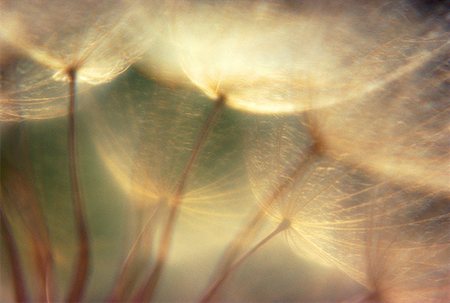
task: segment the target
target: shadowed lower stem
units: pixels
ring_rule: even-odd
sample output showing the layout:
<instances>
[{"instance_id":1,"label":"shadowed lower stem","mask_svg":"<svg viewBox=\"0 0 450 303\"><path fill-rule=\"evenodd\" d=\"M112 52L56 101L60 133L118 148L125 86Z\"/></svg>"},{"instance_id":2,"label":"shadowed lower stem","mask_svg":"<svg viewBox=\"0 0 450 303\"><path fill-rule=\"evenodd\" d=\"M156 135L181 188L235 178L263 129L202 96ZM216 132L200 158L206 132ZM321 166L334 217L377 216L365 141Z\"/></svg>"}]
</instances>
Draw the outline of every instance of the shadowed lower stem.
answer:
<instances>
[{"instance_id":1,"label":"shadowed lower stem","mask_svg":"<svg viewBox=\"0 0 450 303\"><path fill-rule=\"evenodd\" d=\"M19 254L15 240L9 223L6 217L3 212L1 205L0 207L0 228L2 236L4 240L5 248L7 252L11 268L13 279L14 288L15 294L15 298L16 302L29 302L29 297L27 292L21 263Z\"/></svg>"},{"instance_id":2,"label":"shadowed lower stem","mask_svg":"<svg viewBox=\"0 0 450 303\"><path fill-rule=\"evenodd\" d=\"M162 232L156 259L156 263L150 275L145 284L133 299L132 302L147 302L151 301L165 265L171 242L179 207L181 203L184 192L189 176L201 150L204 145L209 134L224 106L226 102L225 96L220 95L216 101L213 108L209 114L199 134L195 143L190 157L181 175L174 194L173 198L170 202L170 208L167 220Z\"/></svg>"},{"instance_id":3,"label":"shadowed lower stem","mask_svg":"<svg viewBox=\"0 0 450 303\"><path fill-rule=\"evenodd\" d=\"M16 136L20 142L16 152L10 161L13 165L7 166L8 174L2 185L7 189L5 192L5 199L11 201L10 205L17 215L24 227L25 234L30 242L30 255L32 258L36 276L37 291L34 298L40 302L51 302L54 297L53 259L48 229L43 212L34 187L27 173L32 171L26 133L21 125ZM20 169L16 168L16 163L23 167Z\"/></svg>"},{"instance_id":4,"label":"shadowed lower stem","mask_svg":"<svg viewBox=\"0 0 450 303\"><path fill-rule=\"evenodd\" d=\"M72 200L75 223L75 227L78 239L78 252L76 256L73 279L70 285L68 294L66 300L68 302L77 302L81 301L86 287L88 275L89 263L89 254L90 246L84 207L79 181L78 168L77 137L75 116L76 96L76 72L73 68L67 71L69 79L69 100L68 127L68 142L69 164L69 170L71 186Z\"/></svg>"},{"instance_id":5,"label":"shadowed lower stem","mask_svg":"<svg viewBox=\"0 0 450 303\"><path fill-rule=\"evenodd\" d=\"M212 301L220 288L231 274L246 260L255 253L258 249L264 245L272 239L277 235L290 227L290 220L284 219L272 232L260 241L251 249L234 262L232 265L228 266L216 280L215 282L210 285L205 293L202 297L199 302L202 303L207 303Z\"/></svg>"}]
</instances>

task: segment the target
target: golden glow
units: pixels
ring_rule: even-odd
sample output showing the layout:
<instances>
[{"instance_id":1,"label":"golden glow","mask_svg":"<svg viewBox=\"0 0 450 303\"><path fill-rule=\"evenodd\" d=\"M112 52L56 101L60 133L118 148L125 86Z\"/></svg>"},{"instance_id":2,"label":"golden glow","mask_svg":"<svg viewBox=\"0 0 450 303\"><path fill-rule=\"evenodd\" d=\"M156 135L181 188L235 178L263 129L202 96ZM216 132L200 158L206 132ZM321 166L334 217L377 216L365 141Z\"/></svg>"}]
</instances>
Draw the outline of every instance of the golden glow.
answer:
<instances>
[{"instance_id":1,"label":"golden glow","mask_svg":"<svg viewBox=\"0 0 450 303\"><path fill-rule=\"evenodd\" d=\"M226 94L229 106L243 110L258 113L289 113L321 108L340 103L360 100L413 72L435 57L436 53L448 51L445 37L420 37L421 26L413 28L403 21L401 16L386 16L384 20L368 7L328 14L327 12L307 9L289 13L280 5L256 3L237 4L233 3L188 3L184 1L174 1L172 12L169 16L169 30L159 41L158 45L148 53L142 63L144 69L149 71L154 77L177 83L185 83L183 76L211 98L215 99ZM363 26L354 26L364 14L368 15ZM386 21L391 26L386 30ZM404 43L407 38L412 41Z\"/></svg>"},{"instance_id":2,"label":"golden glow","mask_svg":"<svg viewBox=\"0 0 450 303\"><path fill-rule=\"evenodd\" d=\"M37 120L53 118L65 115L67 111L67 104L68 92L66 83L56 82L51 78L54 71L45 68L27 60L21 59L14 61L13 69L5 68L4 73L15 80L2 85L2 93L0 96L0 121L18 121L26 119L30 119ZM80 86L80 93L85 89Z\"/></svg>"},{"instance_id":3,"label":"golden glow","mask_svg":"<svg viewBox=\"0 0 450 303\"><path fill-rule=\"evenodd\" d=\"M161 47L161 53L153 52L149 54L147 66L156 65L156 77L159 71L171 70L171 79L177 81L183 77L178 73L182 72L207 95L214 99L221 94L225 94L229 101L230 106L248 111L264 113L275 112L285 113L325 106L339 101L330 93L347 85L335 79L340 77L336 55L330 50L319 46L329 19L299 18L289 14L248 4L251 8L245 8L231 4L194 4L177 6L170 22L170 28L165 41L160 41L171 46ZM162 61L158 60L161 55L166 59ZM311 101L313 94L319 97Z\"/></svg>"}]
</instances>

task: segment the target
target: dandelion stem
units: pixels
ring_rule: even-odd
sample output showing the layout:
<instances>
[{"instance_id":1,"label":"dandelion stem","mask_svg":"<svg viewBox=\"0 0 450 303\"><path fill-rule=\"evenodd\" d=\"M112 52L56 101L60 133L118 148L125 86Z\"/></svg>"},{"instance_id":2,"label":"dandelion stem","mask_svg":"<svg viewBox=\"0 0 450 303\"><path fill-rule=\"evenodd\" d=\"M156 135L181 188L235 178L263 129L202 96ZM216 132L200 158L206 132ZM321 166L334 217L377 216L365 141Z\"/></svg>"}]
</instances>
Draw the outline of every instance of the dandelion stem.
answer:
<instances>
[{"instance_id":1,"label":"dandelion stem","mask_svg":"<svg viewBox=\"0 0 450 303\"><path fill-rule=\"evenodd\" d=\"M131 247L126 257L113 289L112 293L107 301L108 302L122 302L124 298L124 293L126 285L129 280L126 275L129 270L131 265L131 261L135 258L137 251L138 246L141 242L144 236L154 225L155 217L158 212L165 202L165 199L161 199L160 201L153 211L147 219L145 223Z\"/></svg>"},{"instance_id":2,"label":"dandelion stem","mask_svg":"<svg viewBox=\"0 0 450 303\"><path fill-rule=\"evenodd\" d=\"M8 167L9 175L4 184L7 188L11 189L10 193L14 193L14 196L7 197L12 201L14 201L11 205L17 213L21 221L25 228L27 237L29 237L31 244L31 253L36 270L38 287L38 292L37 297L40 302L47 302L52 300L53 296L53 266L51 246L48 229L43 212L29 174L32 170L32 166L30 162L30 158L27 134L23 125L21 125L17 129L18 133L13 132L19 139L19 148L11 160L14 164ZM16 163L20 163L21 170L16 167Z\"/></svg>"},{"instance_id":3,"label":"dandelion stem","mask_svg":"<svg viewBox=\"0 0 450 303\"><path fill-rule=\"evenodd\" d=\"M50 302L54 296L53 267L53 258L51 248L51 244L45 222L41 222L42 217L32 217L29 222L35 226L27 227L30 233L31 241L34 253L34 259L36 264L36 268L39 275L40 281L39 279L40 284L39 288L40 294L40 301L45 302ZM32 205L38 201L31 201L30 206L32 215L41 216L42 213L37 214L33 213L33 208L40 208L36 205ZM38 223L44 223L43 227Z\"/></svg>"},{"instance_id":4,"label":"dandelion stem","mask_svg":"<svg viewBox=\"0 0 450 303\"><path fill-rule=\"evenodd\" d=\"M284 219L272 232L260 241L251 249L243 255L224 271L222 273L216 280L208 289L202 297L199 302L202 303L206 303L211 302L214 297L224 283L231 274L246 260L251 256L260 248L277 235L288 228L289 228L290 224L290 220Z\"/></svg>"},{"instance_id":5,"label":"dandelion stem","mask_svg":"<svg viewBox=\"0 0 450 303\"><path fill-rule=\"evenodd\" d=\"M201 130L194 145L191 155L181 175L172 199L167 220L162 232L156 259L156 263L148 279L143 287L134 298L133 302L147 302L151 301L165 265L170 246L179 206L181 203L187 181L200 152L205 143L210 131L215 123L225 104L226 100L225 95L220 95L216 101L214 106L210 113Z\"/></svg>"},{"instance_id":6,"label":"dandelion stem","mask_svg":"<svg viewBox=\"0 0 450 303\"><path fill-rule=\"evenodd\" d=\"M276 189L263 204L264 207L259 208L253 217L245 227L241 231L230 244L225 253L220 268L219 273L226 270L234 260L244 245L250 241L259 227L266 214L266 208L272 206L278 199L284 195L294 181L304 175L308 167L317 160L318 154L312 149L307 156L299 165L295 171L281 184Z\"/></svg>"},{"instance_id":7,"label":"dandelion stem","mask_svg":"<svg viewBox=\"0 0 450 303\"><path fill-rule=\"evenodd\" d=\"M75 115L76 97L76 72L74 68L67 71L69 79L69 112L68 135L69 169L71 182L72 200L74 212L75 226L79 244L73 279L68 293L66 301L71 302L78 302L82 299L86 286L88 276L90 247L87 226L85 219L85 211L79 182L78 167L77 139Z\"/></svg>"},{"instance_id":8,"label":"dandelion stem","mask_svg":"<svg viewBox=\"0 0 450 303\"><path fill-rule=\"evenodd\" d=\"M10 225L5 215L1 206L0 207L0 221L1 231L5 244L5 248L7 252L11 266L15 295L16 302L28 302L28 294L26 288L24 277L19 254Z\"/></svg>"},{"instance_id":9,"label":"dandelion stem","mask_svg":"<svg viewBox=\"0 0 450 303\"><path fill-rule=\"evenodd\" d=\"M305 156L301 158L295 170L289 171L284 175L288 176L272 193L263 203L264 207L260 207L248 223L237 235L227 247L220 263L217 268L215 276L221 276L225 272L226 272L242 249L255 235L266 215L266 209L276 203L280 197L282 197L291 186L293 182L303 177L307 172L309 167L323 154L324 150L323 143L317 128L317 121L313 120L310 115L306 115L306 119L308 124L308 129L312 139L312 143Z\"/></svg>"}]
</instances>

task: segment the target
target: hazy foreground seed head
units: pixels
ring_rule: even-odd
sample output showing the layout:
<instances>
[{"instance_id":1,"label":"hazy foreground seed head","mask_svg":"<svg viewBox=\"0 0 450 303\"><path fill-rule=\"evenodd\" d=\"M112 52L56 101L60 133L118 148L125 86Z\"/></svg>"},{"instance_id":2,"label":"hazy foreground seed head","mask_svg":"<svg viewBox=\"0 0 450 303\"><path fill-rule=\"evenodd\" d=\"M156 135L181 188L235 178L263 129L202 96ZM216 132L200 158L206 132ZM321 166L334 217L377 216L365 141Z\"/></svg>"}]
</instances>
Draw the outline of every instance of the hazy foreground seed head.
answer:
<instances>
[{"instance_id":1,"label":"hazy foreground seed head","mask_svg":"<svg viewBox=\"0 0 450 303\"><path fill-rule=\"evenodd\" d=\"M109 81L124 70L137 59L147 45L144 41L153 38L155 28L142 28L139 19L139 14L147 14L148 19L158 12L156 2L150 0L144 7L141 2L119 1L59 1L47 0L45 1L2 1L2 17L0 23L0 36L41 64L56 71L54 77L57 81L66 79L68 70L77 70L79 80L94 84ZM139 39L134 35L139 33Z\"/></svg>"},{"instance_id":2,"label":"hazy foreground seed head","mask_svg":"<svg viewBox=\"0 0 450 303\"><path fill-rule=\"evenodd\" d=\"M415 64L423 60L421 66L411 73L385 86L383 90L368 95L363 99L314 112L318 125L318 129L330 153L337 155L345 153L348 161L355 165L362 166L374 172L383 174L407 185L424 185L433 191L445 190L450 193L450 122L448 118L450 114L448 75L448 53L450 46L447 41L438 51L426 52L425 58L421 57L416 58L409 64Z\"/></svg>"},{"instance_id":3,"label":"hazy foreground seed head","mask_svg":"<svg viewBox=\"0 0 450 303\"><path fill-rule=\"evenodd\" d=\"M173 90L150 83L136 73L129 73L114 89L99 95L109 100L108 104L99 101L94 112L96 122L93 126L96 146L105 164L117 182L128 194L132 207L144 208L157 204L163 200L165 205L172 203L184 169L193 149L194 143L210 108L211 104L197 95L185 90ZM195 217L193 222L202 217L207 221L220 219L232 214L236 200L245 202L244 178L238 150L239 142L237 134L239 130L227 116L223 116L217 128L214 128L189 177L183 200L182 208Z\"/></svg>"},{"instance_id":4,"label":"hazy foreground seed head","mask_svg":"<svg viewBox=\"0 0 450 303\"><path fill-rule=\"evenodd\" d=\"M54 81L53 76L55 71L44 67L28 59L13 51L7 60L0 62L0 67L2 70L0 100L0 121L14 121L47 119L61 116L66 114L67 110L67 105L68 91L66 83ZM79 92L83 92L85 87L81 86Z\"/></svg>"},{"instance_id":5,"label":"hazy foreground seed head","mask_svg":"<svg viewBox=\"0 0 450 303\"><path fill-rule=\"evenodd\" d=\"M423 54L423 49L417 50L413 41L417 40L426 51L430 46L424 38L419 37L425 25L399 3L373 3L369 5L356 2L332 2L308 1L297 6L285 6L280 4L246 1L222 1L211 3L191 1L173 1L173 14L169 14L169 29L159 43L159 51L153 51L144 61L145 68L152 71L156 77L162 77L175 82L183 82L184 75L207 95L214 98L221 94L227 95L231 106L248 111L263 113L286 113L324 107L364 97L403 75L409 67L402 67Z\"/></svg>"},{"instance_id":6,"label":"hazy foreground seed head","mask_svg":"<svg viewBox=\"0 0 450 303\"><path fill-rule=\"evenodd\" d=\"M45 119L66 114L66 102L68 95L67 85L57 82L69 80L69 73L75 72L77 83L97 84L109 81L122 72L142 54L156 34L158 30L150 21L144 24L144 20L155 20L162 5L153 1L139 2L119 1L44 1L5 1L1 2L0 38L12 51L13 56L2 59L2 93L1 106L2 120ZM81 93L85 88L79 87Z\"/></svg>"}]
</instances>

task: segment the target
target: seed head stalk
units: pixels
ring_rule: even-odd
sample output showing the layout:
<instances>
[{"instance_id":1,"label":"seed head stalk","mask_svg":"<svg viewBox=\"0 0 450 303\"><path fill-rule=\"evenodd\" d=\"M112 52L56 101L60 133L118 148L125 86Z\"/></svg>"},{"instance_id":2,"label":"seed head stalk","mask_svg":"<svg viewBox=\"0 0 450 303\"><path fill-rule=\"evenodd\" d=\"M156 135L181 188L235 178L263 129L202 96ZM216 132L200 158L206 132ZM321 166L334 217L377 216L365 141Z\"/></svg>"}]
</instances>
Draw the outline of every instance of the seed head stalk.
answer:
<instances>
[{"instance_id":1,"label":"seed head stalk","mask_svg":"<svg viewBox=\"0 0 450 303\"><path fill-rule=\"evenodd\" d=\"M242 229L230 244L226 250L226 251L219 266L218 275L221 275L223 271L227 271L229 266L233 263L237 256L245 245L250 242L255 235L261 224L263 219L266 217L266 208L270 207L278 201L278 199L286 193L293 181L298 179L305 174L309 166L316 161L319 154L314 150L317 149L313 146L308 153L306 158L300 163L295 171L290 174L289 178L287 178L285 182L281 183L263 204L263 207L259 208L247 225Z\"/></svg>"},{"instance_id":2,"label":"seed head stalk","mask_svg":"<svg viewBox=\"0 0 450 303\"><path fill-rule=\"evenodd\" d=\"M139 244L141 243L145 235L155 227L155 224L158 218L159 213L166 202L166 199L162 198L158 204L148 218L133 243L122 265L120 272L116 281L112 289L111 294L105 302L123 302L126 296L126 287L130 281L128 274L129 273L132 262L135 258L137 253Z\"/></svg>"},{"instance_id":3,"label":"seed head stalk","mask_svg":"<svg viewBox=\"0 0 450 303\"><path fill-rule=\"evenodd\" d=\"M1 204L0 207L0 227L2 236L4 240L5 248L6 249L11 267L16 302L29 302L29 297L24 278L22 265L20 259L20 257L11 227L4 213Z\"/></svg>"},{"instance_id":4,"label":"seed head stalk","mask_svg":"<svg viewBox=\"0 0 450 303\"><path fill-rule=\"evenodd\" d=\"M133 298L132 302L149 302L151 301L165 265L170 247L179 207L181 204L187 182L193 167L204 145L211 130L218 118L226 102L226 97L223 95L219 95L214 105L201 129L193 148L189 159L181 175L169 207L170 207L168 217L165 225L163 228L156 258L156 262L150 275L144 285Z\"/></svg>"},{"instance_id":5,"label":"seed head stalk","mask_svg":"<svg viewBox=\"0 0 450 303\"><path fill-rule=\"evenodd\" d=\"M53 256L49 234L47 223L46 225L44 214L37 198L37 194L33 185L28 178L24 175L20 182L26 187L24 188L29 194L26 198L29 211L22 219L30 235L31 244L33 248L33 255L34 261L39 278L39 284L38 288L39 294L39 300L43 302L51 302L55 297L53 266ZM27 170L31 172L31 167L27 136L22 127L20 130L24 148L24 155L22 159Z\"/></svg>"},{"instance_id":6,"label":"seed head stalk","mask_svg":"<svg viewBox=\"0 0 450 303\"><path fill-rule=\"evenodd\" d=\"M218 265L214 275L215 277L222 277L227 273L236 261L237 256L241 253L243 247L252 241L260 228L263 220L266 216L266 209L272 207L289 189L293 182L302 178L306 175L309 167L321 157L325 149L324 145L317 127L317 121L310 115L306 113L306 118L308 125L308 130L312 139L312 143L307 152L305 157L301 159L294 171L289 171L285 174L289 177L277 187L248 222L227 247L221 261ZM213 279L218 282L219 278ZM203 302L210 302L203 299Z\"/></svg>"},{"instance_id":7,"label":"seed head stalk","mask_svg":"<svg viewBox=\"0 0 450 303\"><path fill-rule=\"evenodd\" d=\"M21 169L11 169L13 172L13 183L5 186L20 186L21 195L13 197L17 200L12 204L20 216L31 242L32 255L37 274L39 279L37 288L39 301L44 302L51 302L54 296L53 259L49 234L48 227L45 220L42 208L38 201L34 186L30 179L28 174L20 170L31 172L32 168L28 137L25 125L20 124L14 132L20 147L15 154L13 162L20 163ZM0 87L8 91L18 85L16 84L15 73L17 68L18 58L11 56L5 61L0 61L0 80L13 79L13 81L3 81ZM4 239L6 248L9 254L14 255L13 251L16 250L14 242L14 236L12 231L10 231L9 223L5 215L2 214L2 225L5 229ZM25 117L26 113L20 107L16 109L19 117ZM12 261L13 267L20 265L19 259ZM26 212L20 211L23 207L27 208ZM13 270L13 276L17 276L14 269Z\"/></svg>"},{"instance_id":8,"label":"seed head stalk","mask_svg":"<svg viewBox=\"0 0 450 303\"><path fill-rule=\"evenodd\" d=\"M212 301L219 290L224 283L233 272L247 260L251 256L259 249L272 239L277 235L290 227L290 221L286 219L282 220L273 231L260 241L251 249L243 255L232 264L226 268L216 280L207 290L200 300L199 303L208 303Z\"/></svg>"},{"instance_id":9,"label":"seed head stalk","mask_svg":"<svg viewBox=\"0 0 450 303\"><path fill-rule=\"evenodd\" d=\"M87 224L85 218L85 210L79 182L78 165L77 139L75 115L76 99L76 70L72 68L67 71L69 79L69 101L68 124L68 142L69 164L69 170L71 186L73 210L74 211L75 227L78 239L78 252L76 258L76 262L74 266L74 275L66 299L67 302L77 302L81 301L84 294L88 278L90 251L89 237L88 233Z\"/></svg>"},{"instance_id":10,"label":"seed head stalk","mask_svg":"<svg viewBox=\"0 0 450 303\"><path fill-rule=\"evenodd\" d=\"M51 249L51 243L49 237L48 230L42 213L37 200L31 200L29 205L31 217L29 219L32 225L27 227L30 234L31 242L33 249L33 256L39 278L39 301L44 302L50 302L55 298L54 289L53 262L53 255Z\"/></svg>"}]
</instances>

